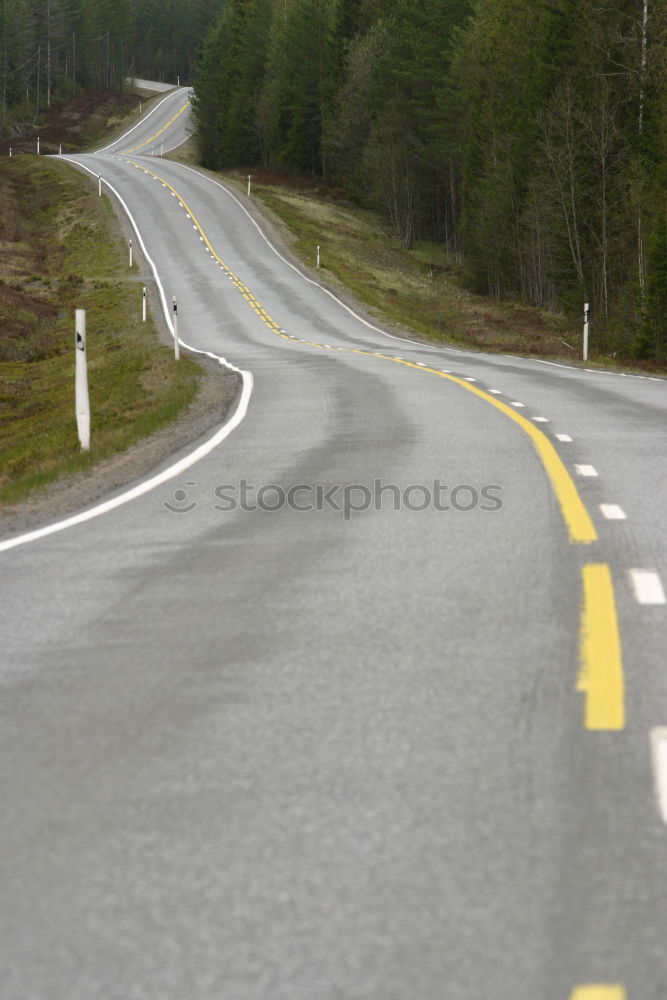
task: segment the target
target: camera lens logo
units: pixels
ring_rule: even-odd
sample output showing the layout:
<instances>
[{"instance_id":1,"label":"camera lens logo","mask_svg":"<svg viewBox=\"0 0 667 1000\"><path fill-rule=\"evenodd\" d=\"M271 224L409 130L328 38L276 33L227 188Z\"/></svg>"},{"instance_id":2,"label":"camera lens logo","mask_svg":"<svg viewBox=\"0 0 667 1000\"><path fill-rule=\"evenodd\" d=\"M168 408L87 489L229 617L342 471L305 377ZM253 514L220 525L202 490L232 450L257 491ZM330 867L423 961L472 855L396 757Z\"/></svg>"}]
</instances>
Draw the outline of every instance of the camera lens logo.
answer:
<instances>
[{"instance_id":1,"label":"camera lens logo","mask_svg":"<svg viewBox=\"0 0 667 1000\"><path fill-rule=\"evenodd\" d=\"M177 513L189 513L197 507L197 503L194 501L187 503L188 499L188 494L186 490L182 489L177 489L173 495L173 502L164 501L163 506L169 511ZM196 482L187 482L185 486L192 487L196 486Z\"/></svg>"}]
</instances>

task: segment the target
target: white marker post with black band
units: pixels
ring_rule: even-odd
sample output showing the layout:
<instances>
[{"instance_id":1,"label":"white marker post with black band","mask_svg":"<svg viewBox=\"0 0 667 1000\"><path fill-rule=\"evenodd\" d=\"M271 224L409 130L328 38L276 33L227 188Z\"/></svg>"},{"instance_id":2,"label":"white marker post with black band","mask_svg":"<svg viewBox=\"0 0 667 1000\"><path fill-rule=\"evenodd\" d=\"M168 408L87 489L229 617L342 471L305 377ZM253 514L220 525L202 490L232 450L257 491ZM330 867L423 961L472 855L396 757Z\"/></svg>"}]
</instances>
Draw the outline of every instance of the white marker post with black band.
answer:
<instances>
[{"instance_id":1,"label":"white marker post with black band","mask_svg":"<svg viewBox=\"0 0 667 1000\"><path fill-rule=\"evenodd\" d=\"M87 451L90 447L90 413L87 370L86 339L86 311L82 309L76 309L75 314L75 405L78 434L82 450Z\"/></svg>"},{"instance_id":2,"label":"white marker post with black band","mask_svg":"<svg viewBox=\"0 0 667 1000\"><path fill-rule=\"evenodd\" d=\"M173 298L173 315L174 337L174 351L176 360L180 360L180 354L178 332L178 320L177 301L175 295Z\"/></svg>"},{"instance_id":3,"label":"white marker post with black band","mask_svg":"<svg viewBox=\"0 0 667 1000\"><path fill-rule=\"evenodd\" d=\"M133 264L133 243L131 238L129 241L129 267L132 268Z\"/></svg>"},{"instance_id":4,"label":"white marker post with black band","mask_svg":"<svg viewBox=\"0 0 667 1000\"><path fill-rule=\"evenodd\" d=\"M250 197L251 195L251 189L252 175L248 175L248 179L247 196Z\"/></svg>"},{"instance_id":5,"label":"white marker post with black band","mask_svg":"<svg viewBox=\"0 0 667 1000\"><path fill-rule=\"evenodd\" d=\"M583 341L583 360L588 361L588 351L589 329L589 303L584 303L584 318Z\"/></svg>"},{"instance_id":6,"label":"white marker post with black band","mask_svg":"<svg viewBox=\"0 0 667 1000\"><path fill-rule=\"evenodd\" d=\"M143 286L142 303L142 318L143 322L146 322L147 314L147 291L146 286Z\"/></svg>"}]
</instances>

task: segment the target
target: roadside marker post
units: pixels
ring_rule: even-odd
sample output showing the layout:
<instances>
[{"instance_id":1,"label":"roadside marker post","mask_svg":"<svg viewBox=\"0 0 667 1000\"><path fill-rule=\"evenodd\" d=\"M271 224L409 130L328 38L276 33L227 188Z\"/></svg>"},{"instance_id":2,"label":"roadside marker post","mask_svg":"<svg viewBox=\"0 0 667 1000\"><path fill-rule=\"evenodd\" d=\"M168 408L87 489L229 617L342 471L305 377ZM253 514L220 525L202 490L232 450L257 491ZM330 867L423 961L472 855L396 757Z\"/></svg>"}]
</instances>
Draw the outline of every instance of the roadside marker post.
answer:
<instances>
[{"instance_id":1,"label":"roadside marker post","mask_svg":"<svg viewBox=\"0 0 667 1000\"><path fill-rule=\"evenodd\" d=\"M75 405L78 435L82 450L88 451L90 447L90 412L87 369L86 338L86 311L82 309L75 309Z\"/></svg>"},{"instance_id":2,"label":"roadside marker post","mask_svg":"<svg viewBox=\"0 0 667 1000\"><path fill-rule=\"evenodd\" d=\"M62 155L62 144L59 144L59 155L63 156Z\"/></svg>"},{"instance_id":3,"label":"roadside marker post","mask_svg":"<svg viewBox=\"0 0 667 1000\"><path fill-rule=\"evenodd\" d=\"M37 144L36 149L37 155L40 155L40 136L38 136L37 139Z\"/></svg>"},{"instance_id":4,"label":"roadside marker post","mask_svg":"<svg viewBox=\"0 0 667 1000\"><path fill-rule=\"evenodd\" d=\"M142 305L142 318L143 322L146 322L147 314L147 291L146 286L143 286Z\"/></svg>"},{"instance_id":5,"label":"roadside marker post","mask_svg":"<svg viewBox=\"0 0 667 1000\"><path fill-rule=\"evenodd\" d=\"M175 295L173 298L174 338L174 351L176 360L180 360L180 353L178 333L178 320L177 301Z\"/></svg>"},{"instance_id":6,"label":"roadside marker post","mask_svg":"<svg viewBox=\"0 0 667 1000\"><path fill-rule=\"evenodd\" d=\"M250 197L251 195L251 184L252 176L248 174L248 181L247 196Z\"/></svg>"},{"instance_id":7,"label":"roadside marker post","mask_svg":"<svg viewBox=\"0 0 667 1000\"><path fill-rule=\"evenodd\" d=\"M320 269L320 247L318 244L317 249L317 269Z\"/></svg>"},{"instance_id":8,"label":"roadside marker post","mask_svg":"<svg viewBox=\"0 0 667 1000\"><path fill-rule=\"evenodd\" d=\"M583 342L583 360L587 362L588 358L589 325L589 303L584 303L584 319Z\"/></svg>"},{"instance_id":9,"label":"roadside marker post","mask_svg":"<svg viewBox=\"0 0 667 1000\"><path fill-rule=\"evenodd\" d=\"M132 239L130 239L129 242L129 267L132 268L133 264L133 246Z\"/></svg>"},{"instance_id":10,"label":"roadside marker post","mask_svg":"<svg viewBox=\"0 0 667 1000\"><path fill-rule=\"evenodd\" d=\"M100 174L98 174L98 196L100 196L101 198L102 192L102 179Z\"/></svg>"}]
</instances>

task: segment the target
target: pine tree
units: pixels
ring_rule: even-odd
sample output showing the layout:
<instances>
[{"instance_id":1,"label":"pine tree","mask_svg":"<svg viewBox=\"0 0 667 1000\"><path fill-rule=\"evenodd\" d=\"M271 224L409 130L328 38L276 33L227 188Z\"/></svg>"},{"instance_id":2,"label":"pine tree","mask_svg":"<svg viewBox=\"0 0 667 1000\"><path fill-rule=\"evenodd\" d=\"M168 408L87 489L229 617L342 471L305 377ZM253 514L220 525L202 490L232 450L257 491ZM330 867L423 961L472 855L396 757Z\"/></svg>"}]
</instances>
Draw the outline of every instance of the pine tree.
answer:
<instances>
[{"instance_id":1,"label":"pine tree","mask_svg":"<svg viewBox=\"0 0 667 1000\"><path fill-rule=\"evenodd\" d=\"M36 39L30 10L27 0L0 0L0 85L2 89L2 129L6 127L10 108L21 100L25 93L25 88L33 60L30 59L36 48Z\"/></svg>"},{"instance_id":2,"label":"pine tree","mask_svg":"<svg viewBox=\"0 0 667 1000\"><path fill-rule=\"evenodd\" d=\"M207 34L199 62L194 86L193 109L197 125L197 135L200 159L203 165L212 168L220 167L221 119L221 112L225 95L224 62L228 46L231 10L227 5L222 11L219 17Z\"/></svg>"}]
</instances>

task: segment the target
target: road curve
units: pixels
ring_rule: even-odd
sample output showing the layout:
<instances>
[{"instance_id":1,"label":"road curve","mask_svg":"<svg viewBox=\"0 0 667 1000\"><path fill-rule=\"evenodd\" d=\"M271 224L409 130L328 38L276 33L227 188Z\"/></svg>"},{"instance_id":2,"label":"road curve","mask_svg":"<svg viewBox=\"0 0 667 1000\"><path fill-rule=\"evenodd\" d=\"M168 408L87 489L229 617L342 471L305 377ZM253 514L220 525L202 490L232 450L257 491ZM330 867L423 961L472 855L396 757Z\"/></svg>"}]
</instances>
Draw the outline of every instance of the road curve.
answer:
<instances>
[{"instance_id":1,"label":"road curve","mask_svg":"<svg viewBox=\"0 0 667 1000\"><path fill-rule=\"evenodd\" d=\"M280 255L256 224L252 203L202 173L154 155L156 142L178 145L188 129L187 91L169 94L139 126L102 153L70 158L118 191L154 264L168 310L175 295L181 341L227 360L246 374L247 394L232 430L194 462L182 451L183 468L99 515L38 538L0 541L3 601L1 798L3 802L0 1000L474 1000L479 999L661 1000L667 992L664 733L667 717L664 582L667 577L667 536L664 523L666 382L419 344L365 322Z\"/></svg>"}]
</instances>

